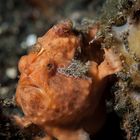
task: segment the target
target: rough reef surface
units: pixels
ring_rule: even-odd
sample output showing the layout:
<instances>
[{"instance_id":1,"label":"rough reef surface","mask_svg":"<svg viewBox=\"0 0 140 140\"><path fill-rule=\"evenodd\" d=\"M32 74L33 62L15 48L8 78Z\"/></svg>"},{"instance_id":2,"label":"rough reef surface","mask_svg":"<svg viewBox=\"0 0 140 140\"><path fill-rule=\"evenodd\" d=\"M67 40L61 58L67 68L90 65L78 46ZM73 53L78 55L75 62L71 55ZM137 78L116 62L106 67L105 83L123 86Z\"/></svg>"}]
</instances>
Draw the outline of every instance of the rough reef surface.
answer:
<instances>
[{"instance_id":1,"label":"rough reef surface","mask_svg":"<svg viewBox=\"0 0 140 140\"><path fill-rule=\"evenodd\" d=\"M114 86L113 85L112 91L115 95L114 100L114 109L117 113L122 119L121 123L121 127L126 133L126 138L129 140L139 140L140 138L140 1L138 0L133 1L129 0L121 1L121 0L117 2L117 1L108 0L107 6L114 5L114 7L117 7L112 9L112 13L109 13L107 8L105 4L105 11L106 11L105 15L102 15L107 18L102 18L102 26L103 24L101 31L102 33L100 35L104 36L105 40L104 44L105 46L109 45L109 47L113 47L118 51L121 53L121 58L123 63L123 67L122 71L117 73L117 78L118 80Z\"/></svg>"}]
</instances>

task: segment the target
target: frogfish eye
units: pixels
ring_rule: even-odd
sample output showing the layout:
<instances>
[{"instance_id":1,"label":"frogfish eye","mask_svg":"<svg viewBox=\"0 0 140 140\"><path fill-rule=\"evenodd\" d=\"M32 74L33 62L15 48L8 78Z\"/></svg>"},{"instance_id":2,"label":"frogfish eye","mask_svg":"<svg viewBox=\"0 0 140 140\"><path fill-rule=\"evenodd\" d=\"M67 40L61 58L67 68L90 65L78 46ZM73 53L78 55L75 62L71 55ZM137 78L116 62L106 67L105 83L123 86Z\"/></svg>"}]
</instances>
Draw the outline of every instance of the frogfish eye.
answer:
<instances>
[{"instance_id":1,"label":"frogfish eye","mask_svg":"<svg viewBox=\"0 0 140 140\"><path fill-rule=\"evenodd\" d=\"M49 63L48 63L46 67L47 67L47 70L50 75L53 75L54 74L56 70L56 66L55 63L51 62Z\"/></svg>"},{"instance_id":2,"label":"frogfish eye","mask_svg":"<svg viewBox=\"0 0 140 140\"><path fill-rule=\"evenodd\" d=\"M50 63L48 63L47 66L48 71L50 71L50 70L54 69L54 64Z\"/></svg>"}]
</instances>

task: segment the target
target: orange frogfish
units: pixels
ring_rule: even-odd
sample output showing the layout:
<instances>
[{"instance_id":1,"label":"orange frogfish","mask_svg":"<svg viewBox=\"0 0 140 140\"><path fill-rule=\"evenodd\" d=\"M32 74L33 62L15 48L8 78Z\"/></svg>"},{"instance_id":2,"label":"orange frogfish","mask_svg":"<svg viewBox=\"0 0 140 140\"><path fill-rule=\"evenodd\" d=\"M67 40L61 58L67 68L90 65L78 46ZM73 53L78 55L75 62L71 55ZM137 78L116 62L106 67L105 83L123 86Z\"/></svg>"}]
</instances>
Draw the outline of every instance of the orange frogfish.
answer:
<instances>
[{"instance_id":1,"label":"orange frogfish","mask_svg":"<svg viewBox=\"0 0 140 140\"><path fill-rule=\"evenodd\" d=\"M94 134L101 128L105 121L105 104L103 98L104 90L106 83L106 77L115 73L121 70L122 66L119 56L115 53L113 49L103 48L103 60L100 64L95 61L95 59L88 59L88 54L81 51L82 48L86 48L79 34L74 31L72 27L72 22L66 21L53 26L43 37L38 38L37 42L31 51L20 59L18 67L19 68L20 76L16 92L16 101L17 105L21 108L24 114L24 117L15 116L15 120L20 126L25 127L30 124L34 124L38 126L46 132L46 136L42 139L47 140L53 140L53 138L60 140L89 140L89 134ZM94 56L94 49L88 50L89 54Z\"/></svg>"}]
</instances>

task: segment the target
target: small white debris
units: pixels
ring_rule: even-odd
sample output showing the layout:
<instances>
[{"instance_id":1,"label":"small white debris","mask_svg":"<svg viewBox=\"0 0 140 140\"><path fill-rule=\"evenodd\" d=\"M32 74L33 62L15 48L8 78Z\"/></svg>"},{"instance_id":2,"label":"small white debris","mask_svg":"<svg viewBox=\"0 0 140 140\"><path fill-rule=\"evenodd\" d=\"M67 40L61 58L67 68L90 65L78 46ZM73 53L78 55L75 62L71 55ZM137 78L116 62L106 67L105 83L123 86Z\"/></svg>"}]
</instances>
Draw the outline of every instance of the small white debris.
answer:
<instances>
[{"instance_id":1,"label":"small white debris","mask_svg":"<svg viewBox=\"0 0 140 140\"><path fill-rule=\"evenodd\" d=\"M11 68L7 68L6 70L6 74L8 78L13 79L15 79L17 75L17 71L16 68L12 67Z\"/></svg>"},{"instance_id":2,"label":"small white debris","mask_svg":"<svg viewBox=\"0 0 140 140\"><path fill-rule=\"evenodd\" d=\"M27 46L25 41L21 42L21 48L26 49L27 49L28 46Z\"/></svg>"},{"instance_id":3,"label":"small white debris","mask_svg":"<svg viewBox=\"0 0 140 140\"><path fill-rule=\"evenodd\" d=\"M79 12L75 12L70 15L70 20L71 18L74 22L75 21L81 17L80 13Z\"/></svg>"},{"instance_id":4,"label":"small white debris","mask_svg":"<svg viewBox=\"0 0 140 140\"><path fill-rule=\"evenodd\" d=\"M27 36L26 40L26 44L27 46L31 46L35 44L37 39L37 36L35 34L31 34Z\"/></svg>"},{"instance_id":5,"label":"small white debris","mask_svg":"<svg viewBox=\"0 0 140 140\"><path fill-rule=\"evenodd\" d=\"M0 98L3 98L7 96L7 94L9 91L8 87L1 87L0 90Z\"/></svg>"}]
</instances>

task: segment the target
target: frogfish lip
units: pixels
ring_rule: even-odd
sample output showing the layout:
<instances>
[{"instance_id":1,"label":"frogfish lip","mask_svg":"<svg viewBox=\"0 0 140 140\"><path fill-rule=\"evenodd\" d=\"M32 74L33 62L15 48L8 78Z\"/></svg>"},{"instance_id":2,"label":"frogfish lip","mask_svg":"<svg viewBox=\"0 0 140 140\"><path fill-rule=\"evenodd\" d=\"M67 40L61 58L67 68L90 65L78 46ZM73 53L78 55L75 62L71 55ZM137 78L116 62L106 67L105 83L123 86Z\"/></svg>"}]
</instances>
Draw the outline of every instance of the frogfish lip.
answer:
<instances>
[{"instance_id":1,"label":"frogfish lip","mask_svg":"<svg viewBox=\"0 0 140 140\"><path fill-rule=\"evenodd\" d=\"M29 93L27 94L34 93L41 93L42 91L40 87L32 84L28 84L30 85L20 85L19 90L20 88L20 92L25 93Z\"/></svg>"},{"instance_id":2,"label":"frogfish lip","mask_svg":"<svg viewBox=\"0 0 140 140\"><path fill-rule=\"evenodd\" d=\"M39 87L39 84L36 82L38 82L35 74L33 77L30 73L30 75L25 74L21 74L19 82L22 86L23 85L28 86ZM35 77L34 78L34 76L35 76Z\"/></svg>"},{"instance_id":3,"label":"frogfish lip","mask_svg":"<svg viewBox=\"0 0 140 140\"><path fill-rule=\"evenodd\" d=\"M20 82L19 86L20 92L28 93L26 92L30 93L34 93L32 92L37 93L35 92L39 93L42 93L43 91L41 87L42 86L40 86L37 84L36 83L31 77L27 76L21 79L23 80L20 80Z\"/></svg>"}]
</instances>

